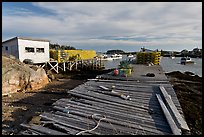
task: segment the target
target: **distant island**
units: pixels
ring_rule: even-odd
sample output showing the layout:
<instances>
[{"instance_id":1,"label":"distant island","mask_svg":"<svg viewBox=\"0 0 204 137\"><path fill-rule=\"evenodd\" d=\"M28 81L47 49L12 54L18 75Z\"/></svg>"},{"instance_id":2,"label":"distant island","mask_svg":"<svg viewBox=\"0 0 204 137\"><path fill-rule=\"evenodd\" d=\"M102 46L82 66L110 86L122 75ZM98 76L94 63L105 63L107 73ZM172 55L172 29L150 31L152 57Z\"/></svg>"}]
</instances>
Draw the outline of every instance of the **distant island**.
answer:
<instances>
[{"instance_id":1,"label":"distant island","mask_svg":"<svg viewBox=\"0 0 204 137\"><path fill-rule=\"evenodd\" d=\"M173 56L178 57L186 57L186 56L194 58L202 58L202 49L196 48L192 49L194 50L189 51L185 49L179 52L180 51L169 51L161 50L161 56L165 57L169 57ZM118 50L109 50L105 53L108 54L122 54L127 55L131 54L133 55L137 53L138 52L126 52L122 50L116 49ZM141 51L151 52L152 51L159 51L158 49L154 50L147 49L143 48L141 48Z\"/></svg>"},{"instance_id":2,"label":"distant island","mask_svg":"<svg viewBox=\"0 0 204 137\"><path fill-rule=\"evenodd\" d=\"M202 58L202 49L196 48L195 48L191 51L189 51L185 49L180 52L176 51L165 51L161 50L161 56L166 57L174 56L177 57L186 57L186 56L194 58Z\"/></svg>"}]
</instances>

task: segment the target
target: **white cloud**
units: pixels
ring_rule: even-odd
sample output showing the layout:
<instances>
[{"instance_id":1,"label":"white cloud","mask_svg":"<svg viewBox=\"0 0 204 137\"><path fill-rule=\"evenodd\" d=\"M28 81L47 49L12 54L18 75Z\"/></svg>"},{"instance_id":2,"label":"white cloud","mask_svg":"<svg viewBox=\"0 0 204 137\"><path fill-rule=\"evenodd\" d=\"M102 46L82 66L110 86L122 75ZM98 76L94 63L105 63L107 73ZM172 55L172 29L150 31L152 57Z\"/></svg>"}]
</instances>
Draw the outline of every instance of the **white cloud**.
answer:
<instances>
[{"instance_id":1,"label":"white cloud","mask_svg":"<svg viewBox=\"0 0 204 137\"><path fill-rule=\"evenodd\" d=\"M71 2L63 3L61 2L57 3L47 2L45 3L42 2L38 3L31 3L37 7L53 14L47 15L47 16L39 14L31 14L32 13L31 9L14 9L15 14L3 14L2 21L3 35L3 39L8 37L6 34L31 36L49 39L54 42L63 43L69 42L74 44L78 44L87 46L88 44L103 45L115 45L113 46L121 45L140 46L141 44L152 45L156 43L165 47L177 44L181 46L189 45L202 44L202 3L194 2L190 3L158 2L155 3L151 2L140 3L132 2L134 3L128 2L129 3L121 2L116 3L110 2L107 3L103 2ZM127 40L117 40L97 39L100 37L105 37L110 36L131 39ZM139 38L141 37L146 40L142 42L132 38ZM30 14L25 14L26 12Z\"/></svg>"}]
</instances>

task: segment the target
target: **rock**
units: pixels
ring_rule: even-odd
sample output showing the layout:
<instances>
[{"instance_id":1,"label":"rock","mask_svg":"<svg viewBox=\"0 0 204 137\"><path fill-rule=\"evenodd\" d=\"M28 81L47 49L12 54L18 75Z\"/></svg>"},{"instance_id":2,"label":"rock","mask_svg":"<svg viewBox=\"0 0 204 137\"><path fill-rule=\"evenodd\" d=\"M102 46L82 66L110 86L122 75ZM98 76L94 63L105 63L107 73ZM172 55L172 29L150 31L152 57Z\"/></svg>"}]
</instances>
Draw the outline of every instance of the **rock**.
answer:
<instances>
[{"instance_id":1,"label":"rock","mask_svg":"<svg viewBox=\"0 0 204 137\"><path fill-rule=\"evenodd\" d=\"M49 83L48 78L44 69L34 66L31 68L27 65L14 59L9 58L5 56L2 56L2 95L5 95L10 93L21 92L25 90L33 90L41 88L47 84ZM35 69L32 69L33 68Z\"/></svg>"},{"instance_id":2,"label":"rock","mask_svg":"<svg viewBox=\"0 0 204 137\"><path fill-rule=\"evenodd\" d=\"M146 76L151 77L155 77L155 74L153 73L147 73Z\"/></svg>"},{"instance_id":3,"label":"rock","mask_svg":"<svg viewBox=\"0 0 204 137\"><path fill-rule=\"evenodd\" d=\"M48 78L52 80L56 79L55 78L55 77L50 70L49 72L48 70L47 74Z\"/></svg>"},{"instance_id":4,"label":"rock","mask_svg":"<svg viewBox=\"0 0 204 137\"><path fill-rule=\"evenodd\" d=\"M187 71L185 72L184 73L184 74L192 76L192 75L196 75L192 72Z\"/></svg>"},{"instance_id":5,"label":"rock","mask_svg":"<svg viewBox=\"0 0 204 137\"><path fill-rule=\"evenodd\" d=\"M30 90L35 90L41 88L49 83L48 76L46 74L45 70L41 68L38 68L40 69L36 69L38 70L34 72L36 73L31 73L29 81L31 82L29 84L30 86L31 87L27 86L32 89Z\"/></svg>"}]
</instances>

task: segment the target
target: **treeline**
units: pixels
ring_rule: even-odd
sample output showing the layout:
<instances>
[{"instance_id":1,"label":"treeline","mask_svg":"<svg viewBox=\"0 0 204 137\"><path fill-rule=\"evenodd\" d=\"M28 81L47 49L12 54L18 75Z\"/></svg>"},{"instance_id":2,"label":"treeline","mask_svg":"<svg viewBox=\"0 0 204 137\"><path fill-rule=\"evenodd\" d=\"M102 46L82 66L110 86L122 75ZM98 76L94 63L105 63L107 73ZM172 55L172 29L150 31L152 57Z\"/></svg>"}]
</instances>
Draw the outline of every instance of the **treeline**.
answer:
<instances>
[{"instance_id":1,"label":"treeline","mask_svg":"<svg viewBox=\"0 0 204 137\"><path fill-rule=\"evenodd\" d=\"M188 57L198 58L196 57L201 58L202 58L202 49L194 48L193 50L189 51L185 49L180 52L176 51L165 51L161 50L161 56L167 57L172 56L179 57L183 57L190 56Z\"/></svg>"},{"instance_id":2,"label":"treeline","mask_svg":"<svg viewBox=\"0 0 204 137\"><path fill-rule=\"evenodd\" d=\"M115 50L109 50L105 53L108 54L122 54L126 53L122 50L117 50L119 49Z\"/></svg>"},{"instance_id":3,"label":"treeline","mask_svg":"<svg viewBox=\"0 0 204 137\"><path fill-rule=\"evenodd\" d=\"M54 44L50 43L49 48L52 49L59 50L57 49L62 50L76 50L76 48L69 45L64 45Z\"/></svg>"}]
</instances>

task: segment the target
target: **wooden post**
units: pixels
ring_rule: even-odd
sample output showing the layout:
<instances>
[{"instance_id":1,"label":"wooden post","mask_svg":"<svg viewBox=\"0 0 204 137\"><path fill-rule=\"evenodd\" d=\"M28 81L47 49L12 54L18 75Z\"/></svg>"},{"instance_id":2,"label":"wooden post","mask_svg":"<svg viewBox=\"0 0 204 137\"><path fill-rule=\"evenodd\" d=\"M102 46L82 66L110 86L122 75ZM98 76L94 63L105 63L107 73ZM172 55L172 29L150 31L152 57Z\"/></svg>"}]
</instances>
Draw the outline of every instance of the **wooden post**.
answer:
<instances>
[{"instance_id":1,"label":"wooden post","mask_svg":"<svg viewBox=\"0 0 204 137\"><path fill-rule=\"evenodd\" d=\"M71 72L71 61L69 61L69 69Z\"/></svg>"},{"instance_id":2,"label":"wooden post","mask_svg":"<svg viewBox=\"0 0 204 137\"><path fill-rule=\"evenodd\" d=\"M66 71L65 64L65 62L63 62L63 70Z\"/></svg>"},{"instance_id":3,"label":"wooden post","mask_svg":"<svg viewBox=\"0 0 204 137\"><path fill-rule=\"evenodd\" d=\"M51 70L54 69L58 74L58 62L55 62L57 63L53 66L50 61L49 63L48 61L48 63L51 67L50 71ZM56 70L55 68L56 66Z\"/></svg>"},{"instance_id":4,"label":"wooden post","mask_svg":"<svg viewBox=\"0 0 204 137\"><path fill-rule=\"evenodd\" d=\"M58 58L57 59L59 64L61 60L60 51L59 49L57 52L58 53L57 56Z\"/></svg>"},{"instance_id":5,"label":"wooden post","mask_svg":"<svg viewBox=\"0 0 204 137\"><path fill-rule=\"evenodd\" d=\"M77 60L75 60L75 68L77 71Z\"/></svg>"}]
</instances>

